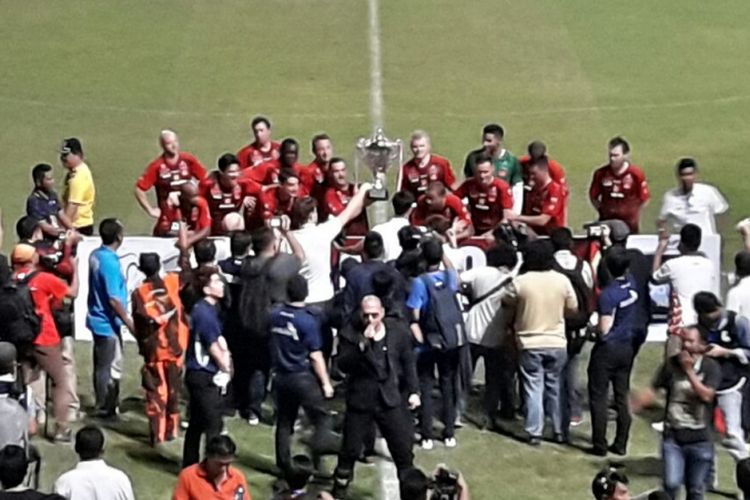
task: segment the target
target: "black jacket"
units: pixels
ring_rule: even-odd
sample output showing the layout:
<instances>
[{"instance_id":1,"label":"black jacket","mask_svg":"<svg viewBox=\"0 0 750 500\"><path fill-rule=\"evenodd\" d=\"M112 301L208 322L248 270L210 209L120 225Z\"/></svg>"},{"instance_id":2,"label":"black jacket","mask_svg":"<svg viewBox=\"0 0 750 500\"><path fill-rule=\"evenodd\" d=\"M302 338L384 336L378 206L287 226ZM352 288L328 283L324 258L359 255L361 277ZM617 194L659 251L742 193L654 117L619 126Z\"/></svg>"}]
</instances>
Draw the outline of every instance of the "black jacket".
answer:
<instances>
[{"instance_id":1,"label":"black jacket","mask_svg":"<svg viewBox=\"0 0 750 500\"><path fill-rule=\"evenodd\" d=\"M346 400L347 408L363 411L371 411L380 407L393 408L405 403L402 399L402 389L405 394L419 394L419 387L416 371L416 365L409 327L405 321L391 318L384 318L386 332L384 346L386 357L387 378L383 381L378 381L376 364L373 357L372 345L362 334L363 328L353 325L347 325L342 331L340 336L339 353L337 357L338 368L347 375L347 387Z\"/></svg>"}]
</instances>

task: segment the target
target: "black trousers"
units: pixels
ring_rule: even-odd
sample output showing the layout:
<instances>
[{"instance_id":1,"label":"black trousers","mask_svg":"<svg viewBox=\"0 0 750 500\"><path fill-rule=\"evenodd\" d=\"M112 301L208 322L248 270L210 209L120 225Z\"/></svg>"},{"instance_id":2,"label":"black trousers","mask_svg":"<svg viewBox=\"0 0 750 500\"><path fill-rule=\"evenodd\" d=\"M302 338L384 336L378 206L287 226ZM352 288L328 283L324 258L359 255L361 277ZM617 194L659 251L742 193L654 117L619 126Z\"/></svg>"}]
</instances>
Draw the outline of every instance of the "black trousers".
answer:
<instances>
[{"instance_id":1,"label":"black trousers","mask_svg":"<svg viewBox=\"0 0 750 500\"><path fill-rule=\"evenodd\" d=\"M222 430L222 413L223 407L220 389L213 382L213 374L200 370L188 370L185 376L185 385L189 394L189 426L185 435L182 468L188 467L200 461L200 444L201 436L205 434L206 441L220 434Z\"/></svg>"},{"instance_id":2,"label":"black trousers","mask_svg":"<svg viewBox=\"0 0 750 500\"><path fill-rule=\"evenodd\" d=\"M235 405L242 418L249 418L251 413L260 417L262 404L266 396L266 391L270 369L270 356L269 339L245 340L241 344L237 341L232 351L235 370L232 382L232 388Z\"/></svg>"},{"instance_id":3,"label":"black trousers","mask_svg":"<svg viewBox=\"0 0 750 500\"><path fill-rule=\"evenodd\" d=\"M322 389L314 375L310 372L299 372L299 373L275 375L273 384L277 407L275 441L276 464L281 470L285 474L291 471L291 438L300 407L304 410L315 429L311 444L314 456L324 448L330 436L330 422Z\"/></svg>"},{"instance_id":4,"label":"black trousers","mask_svg":"<svg viewBox=\"0 0 750 500\"><path fill-rule=\"evenodd\" d=\"M95 404L97 411L111 415L115 415L119 397L119 381L112 378L112 368L118 355L120 339L118 335L112 335L107 337L98 335L93 335L93 378L96 404Z\"/></svg>"},{"instance_id":5,"label":"black trousers","mask_svg":"<svg viewBox=\"0 0 750 500\"><path fill-rule=\"evenodd\" d=\"M399 472L412 467L414 456L412 451L413 435L413 429L411 417L407 408L403 405L392 408L387 408L380 405L377 409L370 411L364 411L347 408L344 421L343 442L339 456L335 474L337 481L348 484L352 479L354 466L362 451L364 444L375 423L386 442L390 453L396 467Z\"/></svg>"},{"instance_id":6,"label":"black trousers","mask_svg":"<svg viewBox=\"0 0 750 500\"><path fill-rule=\"evenodd\" d=\"M613 388L615 409L617 413L615 441L612 446L624 450L627 444L631 422L631 417L628 404L629 394L630 375L632 370L633 350L632 343L597 343L592 350L588 370L588 384L592 431L592 443L595 450L607 450L607 441L606 437L608 404L608 389L610 382Z\"/></svg>"},{"instance_id":7,"label":"black trousers","mask_svg":"<svg viewBox=\"0 0 750 500\"><path fill-rule=\"evenodd\" d=\"M514 379L516 368L514 359L510 349L503 347L488 347L475 344L470 344L472 364L474 369L480 357L484 360L485 376L485 389L483 403L484 409L488 418L493 419L498 415L498 404L500 407L500 414L505 418L512 418L514 413Z\"/></svg>"},{"instance_id":8,"label":"black trousers","mask_svg":"<svg viewBox=\"0 0 750 500\"><path fill-rule=\"evenodd\" d=\"M444 425L443 438L453 437L455 432L456 406L456 377L459 364L459 348L447 351L429 350L419 353L417 360L417 369L422 397L422 402L420 418L420 432L423 439L432 439L433 411L433 401L432 394L435 383L435 367L437 367L439 382L439 386L442 396L442 418Z\"/></svg>"}]
</instances>

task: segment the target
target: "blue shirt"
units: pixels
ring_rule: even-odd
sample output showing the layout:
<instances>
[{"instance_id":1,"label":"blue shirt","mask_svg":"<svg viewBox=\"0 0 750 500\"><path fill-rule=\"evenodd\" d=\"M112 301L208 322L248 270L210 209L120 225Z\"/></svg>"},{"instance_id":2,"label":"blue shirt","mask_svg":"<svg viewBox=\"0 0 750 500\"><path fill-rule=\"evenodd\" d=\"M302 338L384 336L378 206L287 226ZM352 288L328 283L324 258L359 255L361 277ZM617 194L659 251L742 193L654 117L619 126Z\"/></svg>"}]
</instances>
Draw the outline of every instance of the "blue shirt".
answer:
<instances>
[{"instance_id":1,"label":"blue shirt","mask_svg":"<svg viewBox=\"0 0 750 500\"><path fill-rule=\"evenodd\" d=\"M303 307L296 307L285 304L274 307L271 316L271 338L273 367L278 373L287 374L308 371L310 367L309 356L311 352L321 351L322 345L320 318L308 309Z\"/></svg>"},{"instance_id":2,"label":"blue shirt","mask_svg":"<svg viewBox=\"0 0 750 500\"><path fill-rule=\"evenodd\" d=\"M219 315L219 308L209 303L205 299L201 299L194 306L190 314L191 323L190 334L190 339L186 356L186 369L204 371L214 375L219 369L210 354L209 349L212 344L221 338L222 326Z\"/></svg>"},{"instance_id":3,"label":"blue shirt","mask_svg":"<svg viewBox=\"0 0 750 500\"><path fill-rule=\"evenodd\" d=\"M412 280L410 293L407 299L406 305L408 309L419 310L422 317L429 312L430 300L428 290L421 277ZM440 270L427 273L427 275L437 286L442 284L457 293L459 288L457 273L453 270L446 271Z\"/></svg>"},{"instance_id":4,"label":"blue shirt","mask_svg":"<svg viewBox=\"0 0 750 500\"><path fill-rule=\"evenodd\" d=\"M26 206L27 215L37 220L50 223L57 218L58 214L62 208L59 200L57 196L54 192L50 193L46 193L36 188L27 199Z\"/></svg>"},{"instance_id":5,"label":"blue shirt","mask_svg":"<svg viewBox=\"0 0 750 500\"><path fill-rule=\"evenodd\" d=\"M602 337L601 341L608 343L619 343L630 342L638 313L637 303L639 296L631 277L627 275L626 277L617 278L603 289L598 300L598 311L599 315L613 316L613 323L608 333Z\"/></svg>"},{"instance_id":6,"label":"blue shirt","mask_svg":"<svg viewBox=\"0 0 750 500\"><path fill-rule=\"evenodd\" d=\"M89 262L89 271L88 310L86 320L86 326L93 334L106 337L118 334L123 323L110 304L110 297L118 300L125 309L128 305L128 297L125 280L120 265L120 260L116 252L106 246L102 246L90 253Z\"/></svg>"}]
</instances>

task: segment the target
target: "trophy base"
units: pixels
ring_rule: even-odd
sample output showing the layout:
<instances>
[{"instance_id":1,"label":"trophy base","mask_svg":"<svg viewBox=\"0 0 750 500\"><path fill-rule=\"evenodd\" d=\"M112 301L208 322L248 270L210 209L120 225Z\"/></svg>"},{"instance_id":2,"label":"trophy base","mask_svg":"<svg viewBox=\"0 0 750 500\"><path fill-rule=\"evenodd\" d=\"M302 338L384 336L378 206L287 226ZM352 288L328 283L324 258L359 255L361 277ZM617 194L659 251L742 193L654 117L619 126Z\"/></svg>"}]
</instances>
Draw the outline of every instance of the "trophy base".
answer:
<instances>
[{"instance_id":1,"label":"trophy base","mask_svg":"<svg viewBox=\"0 0 750 500\"><path fill-rule=\"evenodd\" d=\"M373 201L388 201L389 195L387 188L371 188L367 194L369 199Z\"/></svg>"}]
</instances>

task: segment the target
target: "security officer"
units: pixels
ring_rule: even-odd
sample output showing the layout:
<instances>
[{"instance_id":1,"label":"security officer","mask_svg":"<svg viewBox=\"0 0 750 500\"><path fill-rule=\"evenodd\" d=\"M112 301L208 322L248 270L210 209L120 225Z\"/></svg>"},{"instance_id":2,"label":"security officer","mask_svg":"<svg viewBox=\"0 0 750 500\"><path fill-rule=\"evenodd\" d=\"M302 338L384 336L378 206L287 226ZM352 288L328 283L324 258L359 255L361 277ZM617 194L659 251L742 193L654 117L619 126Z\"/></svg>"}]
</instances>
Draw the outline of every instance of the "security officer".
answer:
<instances>
[{"instance_id":1,"label":"security officer","mask_svg":"<svg viewBox=\"0 0 750 500\"><path fill-rule=\"evenodd\" d=\"M712 293L703 291L696 294L692 300L698 319L698 328L708 344L708 350L705 355L714 358L720 365L722 377L716 392L718 405L724 415L726 426L726 433L721 443L736 461L749 457L742 424L742 416L743 388L747 381L750 358L750 325L747 319L724 309L719 299Z\"/></svg>"},{"instance_id":2,"label":"security officer","mask_svg":"<svg viewBox=\"0 0 750 500\"><path fill-rule=\"evenodd\" d=\"M379 298L373 295L366 295L361 302L361 323L349 325L341 331L337 362L339 369L347 375L346 411L344 421L343 442L334 476L334 497L343 498L352 479L354 465L361 453L364 441L374 420L386 442L390 453L399 473L413 466L412 442L413 438L412 422L408 409L414 409L421 404L415 361L408 326L404 321L396 318L385 318L385 311ZM400 388L408 395L405 402Z\"/></svg>"},{"instance_id":3,"label":"security officer","mask_svg":"<svg viewBox=\"0 0 750 500\"><path fill-rule=\"evenodd\" d=\"M270 319L272 367L274 374L274 386L277 409L275 441L276 463L287 478L293 471L290 449L290 439L301 406L316 429L312 442L313 459L326 442L329 428L325 400L333 397L334 391L330 381L322 349L321 320L317 312L304 304L309 291L305 278L298 274L291 278L287 284L286 291L289 301L273 308Z\"/></svg>"}]
</instances>

